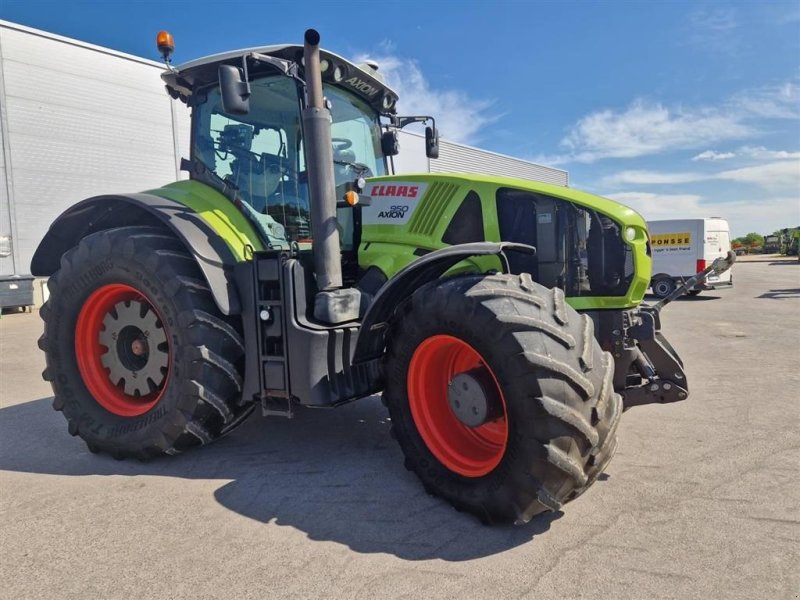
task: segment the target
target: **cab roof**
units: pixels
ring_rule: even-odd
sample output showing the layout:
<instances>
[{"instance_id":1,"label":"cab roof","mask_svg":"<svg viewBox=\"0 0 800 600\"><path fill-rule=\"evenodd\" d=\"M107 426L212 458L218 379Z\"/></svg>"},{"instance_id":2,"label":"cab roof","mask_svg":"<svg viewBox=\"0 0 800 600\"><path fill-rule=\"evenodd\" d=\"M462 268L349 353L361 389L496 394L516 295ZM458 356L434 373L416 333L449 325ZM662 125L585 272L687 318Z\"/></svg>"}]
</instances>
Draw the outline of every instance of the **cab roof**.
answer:
<instances>
[{"instance_id":1,"label":"cab roof","mask_svg":"<svg viewBox=\"0 0 800 600\"><path fill-rule=\"evenodd\" d=\"M172 96L187 103L196 90L216 83L218 79L218 69L220 65L227 64L241 67L243 58L259 54L293 62L299 66L299 75L303 75L302 68L303 46L296 44L280 44L275 45L247 48L215 54L190 61L162 73L162 78L165 82ZM386 85L378 72L367 65L357 65L334 53L320 48L320 59L328 62L328 68L323 71L323 81L337 86L356 94L381 113L394 114L398 94ZM275 73L275 67L252 58L248 62L248 71L251 77L266 73ZM336 66L341 67L342 76L340 80L334 81L334 71Z\"/></svg>"}]
</instances>

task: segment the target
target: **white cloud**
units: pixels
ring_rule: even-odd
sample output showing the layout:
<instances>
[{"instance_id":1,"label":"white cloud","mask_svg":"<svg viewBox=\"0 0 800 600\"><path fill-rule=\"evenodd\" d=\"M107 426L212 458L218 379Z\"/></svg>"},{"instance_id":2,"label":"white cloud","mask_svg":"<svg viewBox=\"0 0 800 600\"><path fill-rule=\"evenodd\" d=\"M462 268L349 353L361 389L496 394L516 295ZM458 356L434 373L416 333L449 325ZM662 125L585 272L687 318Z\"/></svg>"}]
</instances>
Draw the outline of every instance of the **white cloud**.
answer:
<instances>
[{"instance_id":1,"label":"white cloud","mask_svg":"<svg viewBox=\"0 0 800 600\"><path fill-rule=\"evenodd\" d=\"M736 154L732 152L718 152L710 150L707 150L698 154L691 159L693 161L715 161L724 160L732 158L736 156Z\"/></svg>"},{"instance_id":2,"label":"white cloud","mask_svg":"<svg viewBox=\"0 0 800 600\"><path fill-rule=\"evenodd\" d=\"M695 172L669 172L638 170L625 170L603 178L600 183L605 186L628 185L642 185L663 184L670 185L688 183L700 181L709 177L703 173Z\"/></svg>"},{"instance_id":3,"label":"white cloud","mask_svg":"<svg viewBox=\"0 0 800 600\"><path fill-rule=\"evenodd\" d=\"M691 194L661 194L649 192L623 192L610 194L606 196L633 208L647 220L720 217L728 220L734 237L753 231L765 233L800 222L800 204L796 196L755 196L750 198L716 202L709 201L700 196Z\"/></svg>"},{"instance_id":4,"label":"white cloud","mask_svg":"<svg viewBox=\"0 0 800 600\"><path fill-rule=\"evenodd\" d=\"M660 104L638 99L622 112L616 112L608 109L594 112L579 120L561 142L561 146L569 151L574 161L589 162L604 158L629 158L660 153L669 150L693 148L722 141L746 138L754 134L755 130L736 117L710 108L701 108L693 110L673 109Z\"/></svg>"},{"instance_id":5,"label":"white cloud","mask_svg":"<svg viewBox=\"0 0 800 600\"><path fill-rule=\"evenodd\" d=\"M719 152L712 150L707 150L698 154L691 159L693 161L715 161L731 159L738 156L760 160L775 160L800 159L800 152L796 152L781 150L770 150L763 146L743 146L734 152Z\"/></svg>"},{"instance_id":6,"label":"white cloud","mask_svg":"<svg viewBox=\"0 0 800 600\"><path fill-rule=\"evenodd\" d=\"M674 218L695 218L698 213L698 207L702 198L698 195L690 194L660 194L649 192L632 191L607 194L606 196L636 210L647 220Z\"/></svg>"},{"instance_id":7,"label":"white cloud","mask_svg":"<svg viewBox=\"0 0 800 600\"><path fill-rule=\"evenodd\" d=\"M570 162L589 162L609 158L632 158L678 150L694 149L722 142L752 138L759 133L765 119L795 120L800 119L800 80L795 77L779 84L743 90L723 101L717 106L701 106L693 107L673 106L638 98L623 110L605 109L593 111L577 121L559 143L565 154L550 157L552 165ZM697 160L712 159L709 150L696 156Z\"/></svg>"},{"instance_id":8,"label":"white cloud","mask_svg":"<svg viewBox=\"0 0 800 600\"><path fill-rule=\"evenodd\" d=\"M688 39L689 43L702 49L728 54L734 53L738 46L738 39L735 35L739 25L737 10L730 7L715 7L713 8L702 8L695 10L689 14L689 21L690 33Z\"/></svg>"},{"instance_id":9,"label":"white cloud","mask_svg":"<svg viewBox=\"0 0 800 600\"><path fill-rule=\"evenodd\" d=\"M778 160L789 159L800 159L800 152L781 151L769 150L763 146L753 147L745 146L736 151L738 155L758 159Z\"/></svg>"},{"instance_id":10,"label":"white cloud","mask_svg":"<svg viewBox=\"0 0 800 600\"><path fill-rule=\"evenodd\" d=\"M797 193L800 199L800 160L782 160L759 165L731 169L715 173L691 172L673 172L638 170L625 170L603 178L600 183L605 186L632 185L671 185L691 183L705 181L729 181L754 184L768 190L784 190Z\"/></svg>"},{"instance_id":11,"label":"white cloud","mask_svg":"<svg viewBox=\"0 0 800 600\"><path fill-rule=\"evenodd\" d=\"M733 109L750 118L757 117L776 119L795 119L800 118L800 86L796 77L795 79L777 84L742 91L734 95L730 102Z\"/></svg>"},{"instance_id":12,"label":"white cloud","mask_svg":"<svg viewBox=\"0 0 800 600\"><path fill-rule=\"evenodd\" d=\"M433 87L425 76L416 60L403 58L387 52L392 50L391 46L384 45L383 55L362 55L356 58L356 63L369 59L377 62L387 84L399 94L398 110L399 114L418 115L431 115L435 117L440 134L443 138L462 143L474 143L479 139L482 128L496 120L499 116L488 112L494 103L490 100L473 98L463 91L456 89L443 89Z\"/></svg>"},{"instance_id":13,"label":"white cloud","mask_svg":"<svg viewBox=\"0 0 800 600\"><path fill-rule=\"evenodd\" d=\"M800 161L794 160L787 160L723 171L710 177L714 179L750 183L758 185L762 188L780 190L784 189L797 192L798 196L796 201L800 203Z\"/></svg>"}]
</instances>

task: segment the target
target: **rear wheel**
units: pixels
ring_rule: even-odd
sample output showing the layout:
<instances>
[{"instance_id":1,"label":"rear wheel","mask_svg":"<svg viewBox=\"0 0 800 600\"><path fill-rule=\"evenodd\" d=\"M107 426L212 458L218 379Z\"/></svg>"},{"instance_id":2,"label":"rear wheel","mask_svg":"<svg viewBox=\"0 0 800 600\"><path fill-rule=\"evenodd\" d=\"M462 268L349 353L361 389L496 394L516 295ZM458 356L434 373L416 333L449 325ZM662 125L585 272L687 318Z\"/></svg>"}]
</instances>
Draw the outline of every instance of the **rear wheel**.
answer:
<instances>
[{"instance_id":1,"label":"rear wheel","mask_svg":"<svg viewBox=\"0 0 800 600\"><path fill-rule=\"evenodd\" d=\"M89 235L62 257L61 268L48 282L50 297L40 313L46 325L39 345L46 354L47 368L42 376L52 384L55 398L52 405L66 416L70 433L81 436L92 451L106 451L116 457L148 458L163 453L174 454L194 445L205 444L232 430L252 411L252 404L241 402L241 361L243 346L238 324L220 314L198 267L179 241L161 229L147 227L124 227Z\"/></svg>"},{"instance_id":2,"label":"rear wheel","mask_svg":"<svg viewBox=\"0 0 800 600\"><path fill-rule=\"evenodd\" d=\"M442 496L459 509L469 511L486 522L527 522L533 515L548 510L556 510L591 486L613 455L616 444L615 430L622 412L621 397L612 390L613 359L595 342L592 319L569 308L560 289L548 290L525 274L460 277L427 285L413 294L393 327L387 359L384 398L392 419L393 431L406 456L406 466L416 473L428 492Z\"/></svg>"}]
</instances>

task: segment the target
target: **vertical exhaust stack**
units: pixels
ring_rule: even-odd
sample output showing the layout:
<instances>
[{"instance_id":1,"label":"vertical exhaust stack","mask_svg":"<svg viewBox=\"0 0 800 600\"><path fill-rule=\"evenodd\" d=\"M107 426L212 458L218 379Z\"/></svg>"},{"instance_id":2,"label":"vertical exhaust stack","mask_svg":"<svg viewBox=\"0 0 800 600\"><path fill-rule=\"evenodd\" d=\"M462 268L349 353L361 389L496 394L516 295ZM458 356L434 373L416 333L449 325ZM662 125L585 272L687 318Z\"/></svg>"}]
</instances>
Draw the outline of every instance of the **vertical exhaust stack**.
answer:
<instances>
[{"instance_id":1,"label":"vertical exhaust stack","mask_svg":"<svg viewBox=\"0 0 800 600\"><path fill-rule=\"evenodd\" d=\"M307 105L302 114L305 143L306 165L308 176L311 207L311 225L315 271L318 292L314 299L314 317L326 323L335 324L358 319L361 301L360 291L354 288L342 288L341 253L336 214L336 197L331 130L331 114L324 104L319 48L320 36L316 30L308 29L304 37L304 67L307 96Z\"/></svg>"},{"instance_id":2,"label":"vertical exhaust stack","mask_svg":"<svg viewBox=\"0 0 800 600\"><path fill-rule=\"evenodd\" d=\"M319 291L335 290L342 287L340 244L336 216L336 204L331 131L331 113L324 105L319 48L320 34L309 28L304 35L304 66L307 95L307 105L302 114L311 208L311 226L316 279Z\"/></svg>"}]
</instances>

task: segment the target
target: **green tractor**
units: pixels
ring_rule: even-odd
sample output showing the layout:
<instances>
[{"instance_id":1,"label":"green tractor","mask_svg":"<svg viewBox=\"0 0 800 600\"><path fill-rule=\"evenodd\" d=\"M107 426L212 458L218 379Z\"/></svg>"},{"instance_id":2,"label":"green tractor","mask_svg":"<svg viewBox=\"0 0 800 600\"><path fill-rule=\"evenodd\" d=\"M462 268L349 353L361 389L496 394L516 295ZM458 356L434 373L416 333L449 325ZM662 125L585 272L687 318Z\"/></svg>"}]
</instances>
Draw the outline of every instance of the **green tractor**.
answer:
<instances>
[{"instance_id":1,"label":"green tractor","mask_svg":"<svg viewBox=\"0 0 800 600\"><path fill-rule=\"evenodd\" d=\"M591 486L612 458L623 405L679 401L689 396L682 362L660 331L658 307L642 306L652 268L646 223L635 211L603 198L561 187L508 178L455 174L387 175L391 157L397 153L397 130L411 123L426 123L426 153L437 157L438 136L433 118L396 115L397 97L371 65L357 65L319 47L319 34L309 29L302 45L271 46L216 55L171 68L172 39L163 31L157 40L168 67L163 76L169 95L186 103L192 112L191 155L182 164L190 178L151 191L94 196L71 207L55 220L32 259L32 273L49 277L49 299L41 311L47 368L42 375L54 388L54 408L64 413L70 434L82 437L91 451L145 459L209 443L235 429L259 406L263 414L291 417L297 406L333 407L381 392L407 467L420 478L426 490L489 523L526 522L539 512L556 510Z\"/></svg>"},{"instance_id":2,"label":"green tractor","mask_svg":"<svg viewBox=\"0 0 800 600\"><path fill-rule=\"evenodd\" d=\"M796 256L800 255L798 251L798 246L800 246L800 227L793 228L785 228L779 231L780 243L780 253L787 256Z\"/></svg>"}]
</instances>

